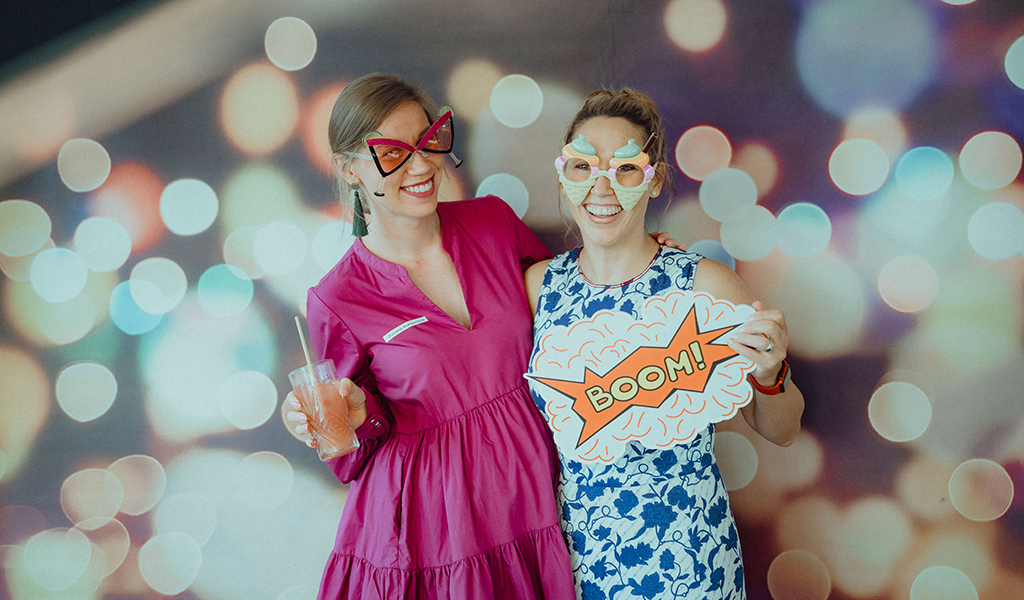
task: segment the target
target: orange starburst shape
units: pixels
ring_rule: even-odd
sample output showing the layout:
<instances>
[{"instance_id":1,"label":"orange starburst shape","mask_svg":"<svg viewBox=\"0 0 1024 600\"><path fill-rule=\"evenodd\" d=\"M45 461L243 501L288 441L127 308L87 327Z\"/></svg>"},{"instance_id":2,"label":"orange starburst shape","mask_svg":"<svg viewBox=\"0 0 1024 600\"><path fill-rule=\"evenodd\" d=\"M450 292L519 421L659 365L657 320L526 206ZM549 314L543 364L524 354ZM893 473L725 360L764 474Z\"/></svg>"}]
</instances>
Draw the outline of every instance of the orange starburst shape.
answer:
<instances>
[{"instance_id":1,"label":"orange starburst shape","mask_svg":"<svg viewBox=\"0 0 1024 600\"><path fill-rule=\"evenodd\" d=\"M651 334L652 323L624 322L622 314L607 313L577 326L603 341L602 357L592 354L585 362L583 380L579 382L578 369L567 368L572 359L583 356L590 342L574 332L552 345L568 350L578 343L576 354L555 369L566 375L575 370L576 377L560 377L550 373L531 372L527 377L558 393L562 400L551 401L551 395L536 387L542 397L548 397L548 418L557 417L558 424L551 424L564 450L572 430L573 453L607 456L607 433L620 442L655 429L657 445L662 446L692 437L697 429L732 415L753 396L744 375L754 364L741 356L720 339L739 326L736 309L731 303L716 300L705 294L674 292L664 297L652 299L645 308L659 318L649 320L680 323L667 344L651 345L659 336ZM642 411L617 427L607 427L618 417L636 407ZM672 309L686 310L682 323L673 317ZM637 329L643 330L642 340L627 333ZM648 419L649 427L643 430L639 422ZM614 364L605 371L602 367L610 362Z\"/></svg>"}]
</instances>

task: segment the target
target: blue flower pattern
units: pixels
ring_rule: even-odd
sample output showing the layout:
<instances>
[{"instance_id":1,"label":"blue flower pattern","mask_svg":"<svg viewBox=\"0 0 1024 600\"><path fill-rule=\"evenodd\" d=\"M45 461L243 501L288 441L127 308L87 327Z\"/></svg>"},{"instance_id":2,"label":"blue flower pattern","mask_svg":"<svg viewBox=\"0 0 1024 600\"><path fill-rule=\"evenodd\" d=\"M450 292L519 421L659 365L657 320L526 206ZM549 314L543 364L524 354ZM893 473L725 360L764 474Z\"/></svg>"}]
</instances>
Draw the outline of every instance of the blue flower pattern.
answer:
<instances>
[{"instance_id":1,"label":"blue flower pattern","mask_svg":"<svg viewBox=\"0 0 1024 600\"><path fill-rule=\"evenodd\" d=\"M634 441L612 464L590 465L561 456L561 477L558 489L562 526L570 551L579 599L620 600L646 598L745 600L740 546L725 487L714 459L714 428L713 424L688 443L665 450L649 449ZM577 266L579 248L554 258L546 270L534 331L536 340L552 325L567 325L589 317L600 310L617 310L639 318L638 309L646 299L668 289L690 290L699 255L662 246L657 257L645 273L619 287L603 287L586 284ZM543 400L535 393L533 398L543 413Z\"/></svg>"}]
</instances>

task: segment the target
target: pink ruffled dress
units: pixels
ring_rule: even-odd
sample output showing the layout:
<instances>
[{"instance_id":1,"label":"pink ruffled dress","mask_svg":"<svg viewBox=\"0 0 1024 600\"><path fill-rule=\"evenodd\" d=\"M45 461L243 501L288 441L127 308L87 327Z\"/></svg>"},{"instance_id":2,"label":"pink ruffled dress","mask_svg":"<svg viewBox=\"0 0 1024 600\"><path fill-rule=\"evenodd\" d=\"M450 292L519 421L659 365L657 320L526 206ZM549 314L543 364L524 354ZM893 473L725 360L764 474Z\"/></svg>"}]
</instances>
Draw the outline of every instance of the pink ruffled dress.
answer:
<instances>
[{"instance_id":1,"label":"pink ruffled dress","mask_svg":"<svg viewBox=\"0 0 1024 600\"><path fill-rule=\"evenodd\" d=\"M319 599L473 598L572 599L575 593L566 545L560 531L554 491L558 475L557 455L542 415L535 409L523 375L532 346L532 326L522 276L525 267L551 254L501 199L489 197L438 205L442 239L461 281L472 324L468 331L431 302L409 279L404 268L374 256L358 239L336 266L309 293L307 314L316 355L335 359L339 376L352 378L368 395L369 418L358 430L362 446L356 453L327 463L342 482L351 483L334 549L325 568Z\"/></svg>"}]
</instances>

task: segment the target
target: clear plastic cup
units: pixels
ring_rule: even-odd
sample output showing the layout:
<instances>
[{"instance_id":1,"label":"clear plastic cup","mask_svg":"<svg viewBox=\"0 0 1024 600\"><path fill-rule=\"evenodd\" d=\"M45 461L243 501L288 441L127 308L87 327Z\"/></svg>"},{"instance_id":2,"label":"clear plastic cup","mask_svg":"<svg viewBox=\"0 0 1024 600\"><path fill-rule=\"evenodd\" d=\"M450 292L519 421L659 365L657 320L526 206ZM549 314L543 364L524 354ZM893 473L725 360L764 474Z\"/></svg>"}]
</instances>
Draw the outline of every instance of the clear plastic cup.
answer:
<instances>
[{"instance_id":1,"label":"clear plastic cup","mask_svg":"<svg viewBox=\"0 0 1024 600\"><path fill-rule=\"evenodd\" d=\"M347 404L338 389L338 380L333 359L323 359L312 364L298 368L289 373L289 380L307 418L310 433L315 441L319 456L322 461L344 455L359 447L359 441L350 423Z\"/></svg>"}]
</instances>

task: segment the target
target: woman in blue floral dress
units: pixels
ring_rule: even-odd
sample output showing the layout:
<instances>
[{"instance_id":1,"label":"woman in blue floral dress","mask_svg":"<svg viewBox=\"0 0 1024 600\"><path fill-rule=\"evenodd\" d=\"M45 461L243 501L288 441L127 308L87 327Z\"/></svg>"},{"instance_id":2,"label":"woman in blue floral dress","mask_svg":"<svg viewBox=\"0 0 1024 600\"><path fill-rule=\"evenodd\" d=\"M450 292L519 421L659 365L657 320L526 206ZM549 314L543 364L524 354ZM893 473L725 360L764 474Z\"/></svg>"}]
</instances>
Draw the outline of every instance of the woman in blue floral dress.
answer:
<instances>
[{"instance_id":1,"label":"woman in blue floral dress","mask_svg":"<svg viewBox=\"0 0 1024 600\"><path fill-rule=\"evenodd\" d=\"M735 273L720 263L682 250L661 246L643 231L648 198L657 196L668 183L665 138L656 106L645 94L630 89L592 92L569 128L563 153L556 163L563 192L583 240L583 246L532 266L526 274L527 291L535 317L531 375L535 370L543 336L553 328L588 321L603 311L621 312L639 320L644 302L677 290L699 290L737 305L753 305L750 317L726 342L733 352L754 362L750 377L754 398L739 411L761 436L779 445L790 445L799 431L804 397L790 381L785 360L788 338L784 314L756 303ZM683 442L667 447L647 447L639 440L626 441L619 451L605 461L580 460L574 444L559 443L559 423L539 390L544 384L531 380L534 398L556 435L562 468L559 496L562 527L569 543L578 595L584 600L630 598L745 599L739 540L725 488L714 458L714 425L707 426ZM632 418L638 411L624 411L614 419Z\"/></svg>"}]
</instances>

